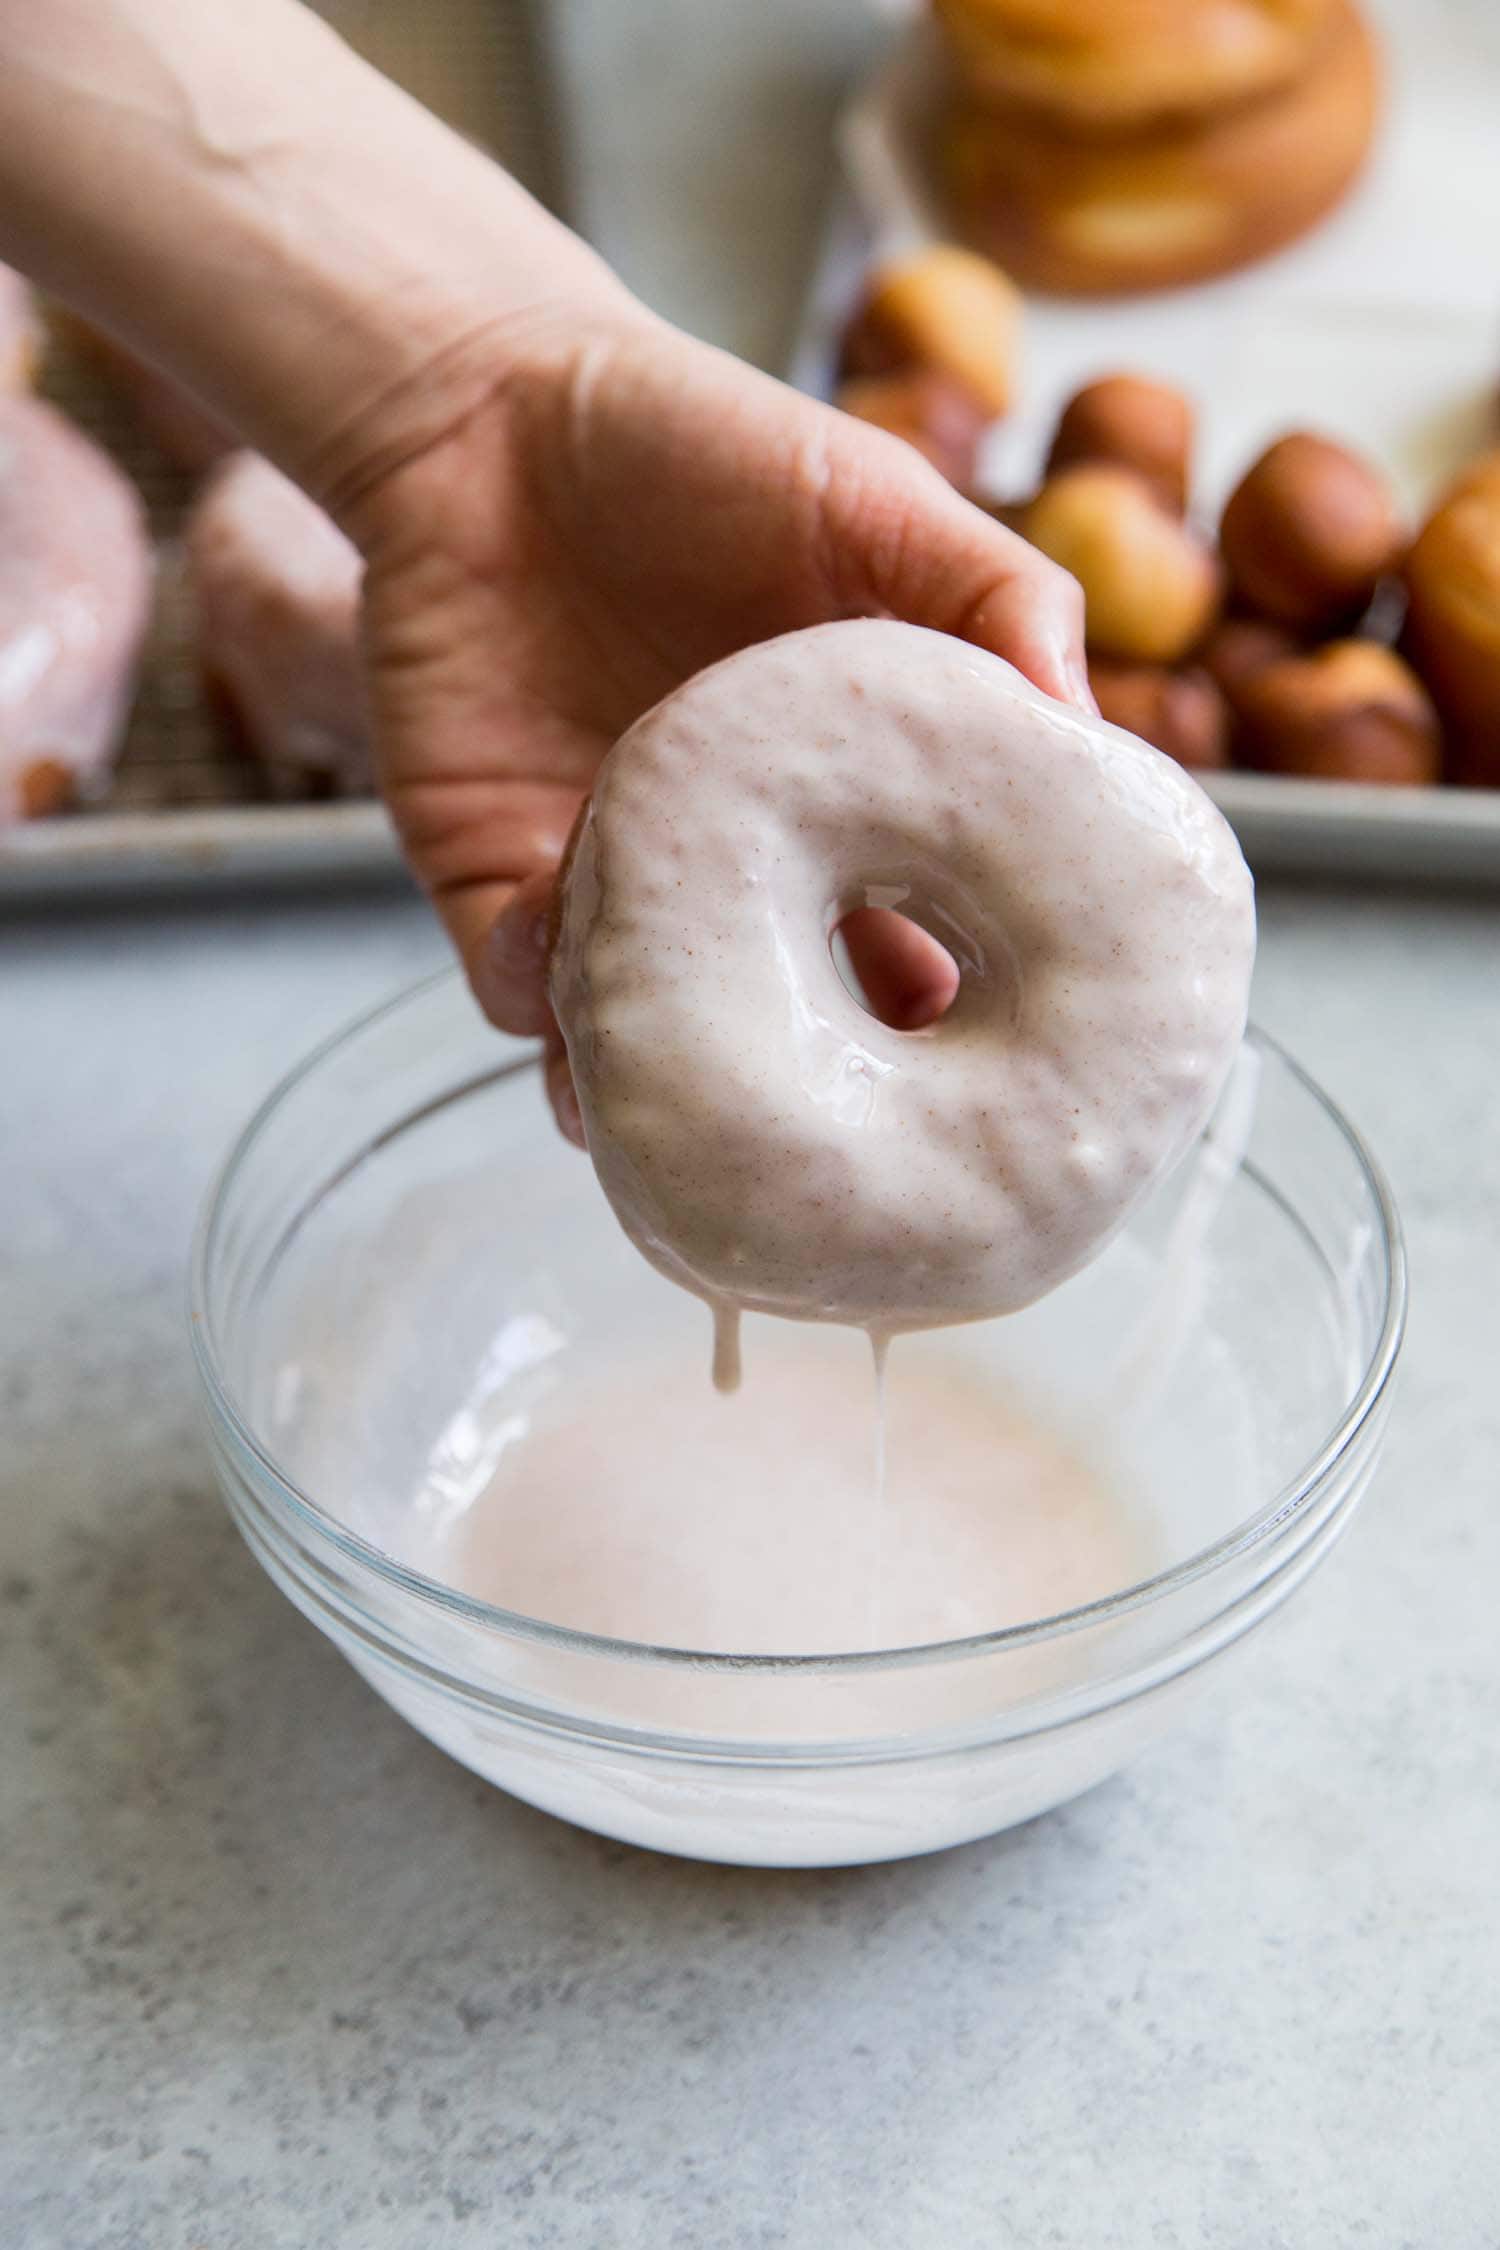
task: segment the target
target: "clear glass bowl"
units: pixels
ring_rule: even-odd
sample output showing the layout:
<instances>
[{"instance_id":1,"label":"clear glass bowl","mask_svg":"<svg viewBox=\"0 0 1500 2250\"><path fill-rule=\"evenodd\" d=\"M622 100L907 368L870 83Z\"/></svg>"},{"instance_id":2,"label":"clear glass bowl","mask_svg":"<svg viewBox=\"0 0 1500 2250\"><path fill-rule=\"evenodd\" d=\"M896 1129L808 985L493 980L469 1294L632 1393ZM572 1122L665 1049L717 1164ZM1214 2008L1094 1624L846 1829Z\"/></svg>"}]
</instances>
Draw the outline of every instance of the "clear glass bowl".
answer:
<instances>
[{"instance_id":1,"label":"clear glass bowl","mask_svg":"<svg viewBox=\"0 0 1500 2250\"><path fill-rule=\"evenodd\" d=\"M620 1235L586 1168L544 1121L533 1049L485 1026L456 975L443 975L370 1014L316 1052L278 1088L243 1133L205 1207L194 1256L192 1326L218 1477L243 1535L272 1578L411 1724L477 1772L533 1804L608 1835L680 1854L752 1864L831 1865L930 1851L1022 1821L1100 1781L1160 1734L1332 1547L1365 1490L1380 1446L1403 1322L1404 1271L1397 1216L1377 1166L1337 1109L1281 1050L1256 1033L1200 1151L1094 1266L1031 1312L959 1334L984 1367L1066 1421L1103 1431L1151 1515L1153 1568L1086 1605L953 1642L856 1654L765 1656L652 1647L565 1629L464 1596L400 1560L408 1515L441 1431L462 1428L478 1368L489 1411L526 1403L536 1355L495 1356L495 1336L547 1332L549 1379L605 1368L645 1328L705 1363L704 1311L650 1271Z\"/></svg>"}]
</instances>

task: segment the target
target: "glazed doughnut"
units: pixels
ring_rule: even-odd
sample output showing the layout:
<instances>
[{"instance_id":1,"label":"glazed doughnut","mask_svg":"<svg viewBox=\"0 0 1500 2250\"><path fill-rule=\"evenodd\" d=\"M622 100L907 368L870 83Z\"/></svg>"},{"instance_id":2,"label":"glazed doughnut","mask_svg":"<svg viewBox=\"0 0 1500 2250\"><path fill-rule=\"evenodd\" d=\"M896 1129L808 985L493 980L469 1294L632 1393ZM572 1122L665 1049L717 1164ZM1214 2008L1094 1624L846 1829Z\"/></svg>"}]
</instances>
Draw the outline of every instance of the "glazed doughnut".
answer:
<instances>
[{"instance_id":1,"label":"glazed doughnut","mask_svg":"<svg viewBox=\"0 0 1500 2250\"><path fill-rule=\"evenodd\" d=\"M204 676L223 701L249 748L266 766L276 787L300 789L310 779L337 793L369 786L372 751L359 650L359 609L364 565L356 549L317 505L261 456L241 451L213 471L185 527L185 546Z\"/></svg>"},{"instance_id":2,"label":"glazed doughnut","mask_svg":"<svg viewBox=\"0 0 1500 2250\"><path fill-rule=\"evenodd\" d=\"M632 727L605 761L564 882L551 985L597 1174L625 1230L653 1264L716 1308L849 1323L882 1334L981 1318L1026 1306L1087 1262L1201 1129L1240 1043L1254 940L1251 881L1228 826L1180 766L1117 729L1047 697L996 656L914 625L864 620L823 625L744 650L691 679ZM865 1012L839 979L830 933L861 905L895 907L945 945L963 972L952 1008L926 1031L898 1032Z\"/></svg>"},{"instance_id":3,"label":"glazed doughnut","mask_svg":"<svg viewBox=\"0 0 1500 2250\"><path fill-rule=\"evenodd\" d=\"M0 822L56 812L108 767L125 729L150 602L151 560L142 507L134 490L90 439L53 409L35 398L0 397Z\"/></svg>"},{"instance_id":4,"label":"glazed doughnut","mask_svg":"<svg viewBox=\"0 0 1500 2250\"><path fill-rule=\"evenodd\" d=\"M1151 139L1124 135L1091 143L1072 139L1019 110L1004 111L956 100L941 131L940 163L957 230L1025 284L1060 293L1109 294L1172 286L1226 272L1291 242L1332 209L1357 176L1372 139L1377 99L1377 65L1371 37L1348 0L1338 0L1330 37L1306 75L1272 98L1175 126Z\"/></svg>"},{"instance_id":5,"label":"glazed doughnut","mask_svg":"<svg viewBox=\"0 0 1500 2250\"><path fill-rule=\"evenodd\" d=\"M970 93L981 100L1028 105L1057 128L1083 134L1144 129L1272 94L1309 65L1330 28L1331 0L936 0L936 10L958 72Z\"/></svg>"}]
</instances>

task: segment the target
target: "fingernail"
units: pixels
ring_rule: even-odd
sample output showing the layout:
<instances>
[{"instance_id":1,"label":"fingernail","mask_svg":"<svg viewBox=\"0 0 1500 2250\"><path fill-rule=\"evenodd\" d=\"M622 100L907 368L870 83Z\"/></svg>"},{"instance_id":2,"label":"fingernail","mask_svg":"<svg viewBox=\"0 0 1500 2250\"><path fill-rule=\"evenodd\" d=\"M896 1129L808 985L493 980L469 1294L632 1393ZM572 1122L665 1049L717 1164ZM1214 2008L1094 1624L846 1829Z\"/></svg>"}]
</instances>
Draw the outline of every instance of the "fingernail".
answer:
<instances>
[{"instance_id":1,"label":"fingernail","mask_svg":"<svg viewBox=\"0 0 1500 2250\"><path fill-rule=\"evenodd\" d=\"M1099 716L1099 707L1091 686L1084 661L1075 654L1070 654L1064 666L1069 698L1088 714Z\"/></svg>"},{"instance_id":2,"label":"fingernail","mask_svg":"<svg viewBox=\"0 0 1500 2250\"><path fill-rule=\"evenodd\" d=\"M1051 651L1062 698L1087 712L1096 713L1097 707L1089 682L1085 657L1072 631L1059 630L1052 640Z\"/></svg>"},{"instance_id":3,"label":"fingernail","mask_svg":"<svg viewBox=\"0 0 1500 2250\"><path fill-rule=\"evenodd\" d=\"M1054 625L1050 621L1043 646L1048 659L1049 691L1060 700L1070 703L1088 713L1097 715L1097 707L1088 679L1086 661L1073 633L1059 622Z\"/></svg>"}]
</instances>

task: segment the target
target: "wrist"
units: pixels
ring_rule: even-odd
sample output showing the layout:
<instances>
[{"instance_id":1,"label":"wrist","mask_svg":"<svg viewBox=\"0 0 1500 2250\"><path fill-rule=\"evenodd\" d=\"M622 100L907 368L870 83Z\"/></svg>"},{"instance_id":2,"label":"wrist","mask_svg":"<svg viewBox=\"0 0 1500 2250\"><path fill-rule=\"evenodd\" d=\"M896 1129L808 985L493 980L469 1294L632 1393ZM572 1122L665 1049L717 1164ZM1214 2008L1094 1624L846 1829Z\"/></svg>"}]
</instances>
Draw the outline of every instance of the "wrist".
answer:
<instances>
[{"instance_id":1,"label":"wrist","mask_svg":"<svg viewBox=\"0 0 1500 2250\"><path fill-rule=\"evenodd\" d=\"M565 394L582 356L612 335L649 323L652 316L598 263L553 278L547 289L517 291L505 266L513 228L503 220L496 226L495 272L483 280L453 269L427 267L420 283L355 300L346 295L330 316L360 336L367 381L323 393L325 410L304 425L301 456L291 472L362 544L375 500L403 468L432 453L482 409L511 397L518 424L547 413Z\"/></svg>"},{"instance_id":2,"label":"wrist","mask_svg":"<svg viewBox=\"0 0 1500 2250\"><path fill-rule=\"evenodd\" d=\"M0 24L0 251L181 379L235 429L335 506L404 450L418 450L477 397L507 339L545 333L576 306L631 302L600 262L490 161L359 59L306 9L287 0L246 0L229 38L219 12L192 0L51 0Z\"/></svg>"}]
</instances>

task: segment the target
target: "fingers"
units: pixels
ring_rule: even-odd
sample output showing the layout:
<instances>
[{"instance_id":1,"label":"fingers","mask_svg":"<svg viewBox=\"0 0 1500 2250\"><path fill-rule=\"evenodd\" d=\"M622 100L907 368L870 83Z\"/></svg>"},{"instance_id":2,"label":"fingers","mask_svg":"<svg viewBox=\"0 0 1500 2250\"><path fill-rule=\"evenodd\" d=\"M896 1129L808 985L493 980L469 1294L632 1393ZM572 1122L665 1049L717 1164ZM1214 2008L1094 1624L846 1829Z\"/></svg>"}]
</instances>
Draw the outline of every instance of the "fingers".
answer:
<instances>
[{"instance_id":1,"label":"fingers","mask_svg":"<svg viewBox=\"0 0 1500 2250\"><path fill-rule=\"evenodd\" d=\"M580 1149L586 1146L581 1114L563 1039L549 1004L547 977L557 873L550 869L536 872L517 885L509 883L471 885L434 898L479 1003L491 1023L515 1036L543 1038L543 1085L562 1135Z\"/></svg>"},{"instance_id":2,"label":"fingers","mask_svg":"<svg viewBox=\"0 0 1500 2250\"><path fill-rule=\"evenodd\" d=\"M958 966L943 945L900 913L874 908L860 908L845 917L839 928L870 1011L882 1022L898 1030L919 1030L938 1020L952 1003L961 981Z\"/></svg>"},{"instance_id":3,"label":"fingers","mask_svg":"<svg viewBox=\"0 0 1500 2250\"><path fill-rule=\"evenodd\" d=\"M580 790L572 786L466 774L434 758L418 721L385 737L382 776L386 798L411 867L435 904L484 1011L499 1028L520 1036L537 1036L551 1020L546 991L548 917L558 869L580 800Z\"/></svg>"},{"instance_id":4,"label":"fingers","mask_svg":"<svg viewBox=\"0 0 1500 2250\"><path fill-rule=\"evenodd\" d=\"M998 525L997 535L1022 547L1027 561L1017 563L1012 575L985 590L956 627L960 636L1007 659L1044 691L1093 715L1099 709L1089 683L1084 647L1084 600L1077 580ZM1041 569L1030 567L1032 556Z\"/></svg>"},{"instance_id":5,"label":"fingers","mask_svg":"<svg viewBox=\"0 0 1500 2250\"><path fill-rule=\"evenodd\" d=\"M544 1078L546 1090L558 1126L564 1137L580 1149L587 1148L580 1108L562 1036L554 1023L548 1031L544 1052Z\"/></svg>"},{"instance_id":6,"label":"fingers","mask_svg":"<svg viewBox=\"0 0 1500 2250\"><path fill-rule=\"evenodd\" d=\"M827 487L837 576L854 597L906 621L933 627L988 649L1012 663L1044 691L1091 713L1097 709L1087 681L1082 591L1072 576L956 492L899 440L853 426L841 432Z\"/></svg>"},{"instance_id":7,"label":"fingers","mask_svg":"<svg viewBox=\"0 0 1500 2250\"><path fill-rule=\"evenodd\" d=\"M472 951L462 949L475 994L490 1020L502 1029L524 1037L545 1034L553 1024L547 989L547 977L552 911L556 882L554 869L532 874L517 887L495 917L488 917L489 901L481 901L476 910L482 923L479 938Z\"/></svg>"}]
</instances>

